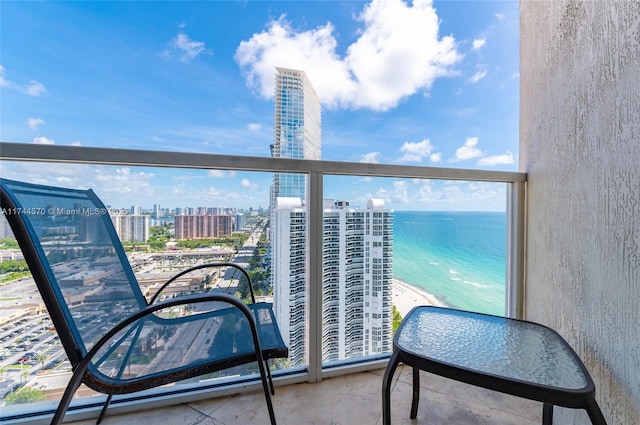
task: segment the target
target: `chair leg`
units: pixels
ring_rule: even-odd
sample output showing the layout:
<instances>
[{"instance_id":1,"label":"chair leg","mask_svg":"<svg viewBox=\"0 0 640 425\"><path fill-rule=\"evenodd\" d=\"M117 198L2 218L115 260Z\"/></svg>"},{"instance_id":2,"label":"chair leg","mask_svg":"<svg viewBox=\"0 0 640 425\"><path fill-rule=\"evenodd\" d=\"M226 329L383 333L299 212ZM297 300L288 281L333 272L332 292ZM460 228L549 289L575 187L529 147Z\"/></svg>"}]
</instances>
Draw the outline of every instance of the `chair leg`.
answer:
<instances>
[{"instance_id":1,"label":"chair leg","mask_svg":"<svg viewBox=\"0 0 640 425\"><path fill-rule=\"evenodd\" d=\"M269 365L268 359L265 359L264 361L270 387L271 395L275 395L275 389Z\"/></svg>"},{"instance_id":2,"label":"chair leg","mask_svg":"<svg viewBox=\"0 0 640 425\"><path fill-rule=\"evenodd\" d=\"M49 425L60 425L65 417L66 412L75 393L82 381L82 377L86 371L86 363L80 363L76 368L69 381L52 419Z\"/></svg>"},{"instance_id":3,"label":"chair leg","mask_svg":"<svg viewBox=\"0 0 640 425\"><path fill-rule=\"evenodd\" d=\"M108 407L110 403L113 396L113 394L108 394L107 398L105 402L97 419L96 424L99 425L102 421L106 413Z\"/></svg>"},{"instance_id":4,"label":"chair leg","mask_svg":"<svg viewBox=\"0 0 640 425\"><path fill-rule=\"evenodd\" d=\"M269 383L267 379L267 374L265 366L266 361L262 360L258 360L258 364L260 371L261 379L269 414L270 420L271 425L277 425L274 411L272 403L270 390Z\"/></svg>"}]
</instances>

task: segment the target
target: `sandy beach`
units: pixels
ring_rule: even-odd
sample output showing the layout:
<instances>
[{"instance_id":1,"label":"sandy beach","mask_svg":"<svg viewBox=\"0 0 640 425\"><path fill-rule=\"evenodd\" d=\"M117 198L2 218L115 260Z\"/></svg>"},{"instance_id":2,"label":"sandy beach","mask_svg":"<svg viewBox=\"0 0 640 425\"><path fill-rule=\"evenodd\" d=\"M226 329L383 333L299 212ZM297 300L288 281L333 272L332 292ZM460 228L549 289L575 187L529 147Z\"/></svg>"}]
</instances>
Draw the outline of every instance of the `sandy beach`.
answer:
<instances>
[{"instance_id":1,"label":"sandy beach","mask_svg":"<svg viewBox=\"0 0 640 425\"><path fill-rule=\"evenodd\" d=\"M420 289L414 287L400 280L394 278L392 279L393 289L393 303L398 311L403 317L414 307L418 305L423 305L446 306L434 296Z\"/></svg>"}]
</instances>

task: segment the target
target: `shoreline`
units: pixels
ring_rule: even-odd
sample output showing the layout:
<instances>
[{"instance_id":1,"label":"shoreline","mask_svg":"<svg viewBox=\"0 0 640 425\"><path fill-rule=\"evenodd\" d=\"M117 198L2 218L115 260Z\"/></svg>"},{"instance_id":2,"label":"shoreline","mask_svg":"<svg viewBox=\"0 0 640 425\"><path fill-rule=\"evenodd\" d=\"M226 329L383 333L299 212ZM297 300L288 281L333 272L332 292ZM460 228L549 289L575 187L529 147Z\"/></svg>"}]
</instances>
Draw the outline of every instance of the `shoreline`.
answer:
<instances>
[{"instance_id":1,"label":"shoreline","mask_svg":"<svg viewBox=\"0 0 640 425\"><path fill-rule=\"evenodd\" d=\"M399 313L404 317L414 307L420 305L431 305L435 306L446 307L444 303L437 299L434 295L398 279L392 277L392 282L393 304Z\"/></svg>"}]
</instances>

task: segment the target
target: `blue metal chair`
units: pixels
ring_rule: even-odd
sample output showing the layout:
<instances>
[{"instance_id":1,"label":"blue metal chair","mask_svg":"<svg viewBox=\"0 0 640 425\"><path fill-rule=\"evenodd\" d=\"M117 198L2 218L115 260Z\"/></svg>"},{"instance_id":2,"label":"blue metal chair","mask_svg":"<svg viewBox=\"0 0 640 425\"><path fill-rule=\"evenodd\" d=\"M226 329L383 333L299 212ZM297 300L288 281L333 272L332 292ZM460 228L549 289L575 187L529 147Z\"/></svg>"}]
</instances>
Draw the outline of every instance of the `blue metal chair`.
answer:
<instances>
[{"instance_id":1,"label":"blue metal chair","mask_svg":"<svg viewBox=\"0 0 640 425\"><path fill-rule=\"evenodd\" d=\"M271 422L275 425L276 421L270 395L274 393L268 359L288 357L288 350L283 341L270 303L256 303L249 274L236 263L213 263L198 265L181 272L165 283L152 295L139 285L105 206L92 190L79 190L39 185L0 179L0 198L2 209L18 242L74 371L51 422L56 425L62 422L75 392L82 382L94 390L109 395L97 420L100 424L113 395L132 393L206 375L213 377L220 371L257 362ZM249 286L251 299L248 304L233 296L219 292L180 296L161 300L163 291L176 279L195 270L210 267L232 267L241 271Z\"/></svg>"}]
</instances>

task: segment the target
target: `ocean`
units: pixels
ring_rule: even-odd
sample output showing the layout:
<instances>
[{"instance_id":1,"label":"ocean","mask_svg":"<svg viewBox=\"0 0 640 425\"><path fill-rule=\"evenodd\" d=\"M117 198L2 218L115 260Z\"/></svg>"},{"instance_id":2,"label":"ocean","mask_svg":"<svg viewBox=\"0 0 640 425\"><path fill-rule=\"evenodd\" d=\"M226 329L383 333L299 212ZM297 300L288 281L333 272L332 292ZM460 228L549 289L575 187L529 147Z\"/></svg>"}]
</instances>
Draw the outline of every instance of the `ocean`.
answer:
<instances>
[{"instance_id":1,"label":"ocean","mask_svg":"<svg viewBox=\"0 0 640 425\"><path fill-rule=\"evenodd\" d=\"M505 315L506 253L506 214L501 212L420 212L394 211L394 278L430 293L447 306L492 314Z\"/></svg>"}]
</instances>

